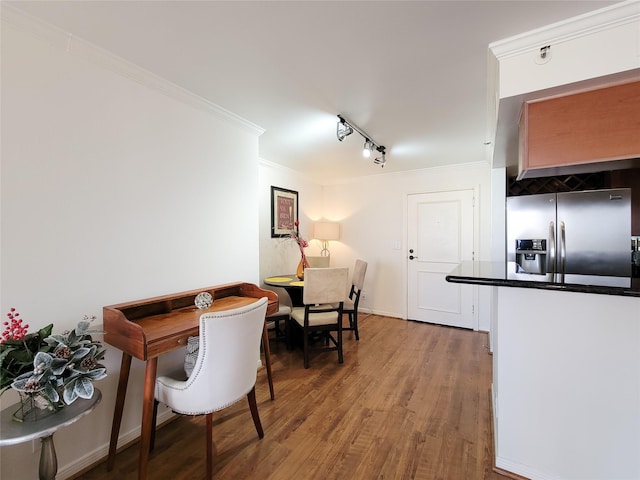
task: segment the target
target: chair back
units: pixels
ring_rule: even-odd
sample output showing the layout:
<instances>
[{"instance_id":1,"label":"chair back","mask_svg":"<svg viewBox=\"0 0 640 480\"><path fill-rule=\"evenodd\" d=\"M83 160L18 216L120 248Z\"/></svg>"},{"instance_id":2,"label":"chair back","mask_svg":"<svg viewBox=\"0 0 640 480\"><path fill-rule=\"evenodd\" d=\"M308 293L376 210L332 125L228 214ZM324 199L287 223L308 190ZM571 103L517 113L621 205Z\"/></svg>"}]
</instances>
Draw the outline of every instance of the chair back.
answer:
<instances>
[{"instance_id":1,"label":"chair back","mask_svg":"<svg viewBox=\"0 0 640 480\"><path fill-rule=\"evenodd\" d=\"M311 268L330 268L330 256L306 256L307 259Z\"/></svg>"},{"instance_id":2,"label":"chair back","mask_svg":"<svg viewBox=\"0 0 640 480\"><path fill-rule=\"evenodd\" d=\"M333 268L309 268L305 269L304 287L303 294L303 303L306 305L335 303L342 302L346 299L348 290L348 268L344 267L335 267Z\"/></svg>"},{"instance_id":3,"label":"chair back","mask_svg":"<svg viewBox=\"0 0 640 480\"><path fill-rule=\"evenodd\" d=\"M367 268L368 263L362 260L357 259L355 263L354 271L352 279L352 283L358 290L362 290L364 285L364 280Z\"/></svg>"},{"instance_id":4,"label":"chair back","mask_svg":"<svg viewBox=\"0 0 640 480\"><path fill-rule=\"evenodd\" d=\"M260 287L261 289L268 290L272 291L278 295L279 303L280 307L286 306L288 307L292 307L292 301L290 296L286 289L279 287L263 284L261 284Z\"/></svg>"},{"instance_id":5,"label":"chair back","mask_svg":"<svg viewBox=\"0 0 640 480\"><path fill-rule=\"evenodd\" d=\"M219 410L236 402L250 392L255 385L257 373L256 367L260 358L260 346L268 300L264 297L244 307L223 311L201 314L199 328L199 353L192 372L186 381L176 381L163 377L159 381L171 383L173 388L156 388L156 399L179 413L192 415L208 413Z\"/></svg>"}]
</instances>

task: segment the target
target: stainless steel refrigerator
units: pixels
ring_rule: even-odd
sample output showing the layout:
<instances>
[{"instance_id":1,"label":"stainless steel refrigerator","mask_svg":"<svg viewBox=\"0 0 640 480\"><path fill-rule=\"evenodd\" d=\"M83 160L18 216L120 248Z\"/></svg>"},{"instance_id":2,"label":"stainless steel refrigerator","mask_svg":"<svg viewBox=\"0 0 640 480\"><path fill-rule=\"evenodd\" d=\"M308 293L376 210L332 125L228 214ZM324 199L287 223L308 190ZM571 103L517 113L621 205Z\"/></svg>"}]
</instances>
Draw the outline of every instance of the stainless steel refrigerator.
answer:
<instances>
[{"instance_id":1,"label":"stainless steel refrigerator","mask_svg":"<svg viewBox=\"0 0 640 480\"><path fill-rule=\"evenodd\" d=\"M631 190L627 188L507 197L507 277L515 279L629 287L631 275Z\"/></svg>"}]
</instances>

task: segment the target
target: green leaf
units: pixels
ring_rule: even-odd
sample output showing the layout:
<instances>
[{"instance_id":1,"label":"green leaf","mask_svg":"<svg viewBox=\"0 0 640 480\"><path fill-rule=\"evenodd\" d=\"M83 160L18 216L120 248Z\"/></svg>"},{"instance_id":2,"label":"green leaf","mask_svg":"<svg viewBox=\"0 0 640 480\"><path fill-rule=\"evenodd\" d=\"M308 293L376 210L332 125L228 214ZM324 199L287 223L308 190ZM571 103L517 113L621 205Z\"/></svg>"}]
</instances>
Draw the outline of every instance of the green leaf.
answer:
<instances>
[{"instance_id":1,"label":"green leaf","mask_svg":"<svg viewBox=\"0 0 640 480\"><path fill-rule=\"evenodd\" d=\"M53 323L50 324L42 328L38 331L38 335L41 339L45 339L46 337L50 336L53 329Z\"/></svg>"},{"instance_id":2,"label":"green leaf","mask_svg":"<svg viewBox=\"0 0 640 480\"><path fill-rule=\"evenodd\" d=\"M69 334L68 336L67 343L70 346L75 346L81 339L82 341L82 337L77 335L74 329Z\"/></svg>"},{"instance_id":3,"label":"green leaf","mask_svg":"<svg viewBox=\"0 0 640 480\"><path fill-rule=\"evenodd\" d=\"M11 385L12 388L18 391L25 391L25 387L28 382L33 379L37 381L40 379L35 377L33 377L32 372L28 372L21 375L14 380Z\"/></svg>"},{"instance_id":4,"label":"green leaf","mask_svg":"<svg viewBox=\"0 0 640 480\"><path fill-rule=\"evenodd\" d=\"M75 388L76 381L75 380L65 385L63 392L63 398L64 402L68 405L72 404L78 397L77 391L76 393Z\"/></svg>"},{"instance_id":5,"label":"green leaf","mask_svg":"<svg viewBox=\"0 0 640 480\"><path fill-rule=\"evenodd\" d=\"M53 361L53 357L49 354L44 352L38 352L35 357L33 361L34 367L46 368L50 368Z\"/></svg>"},{"instance_id":6,"label":"green leaf","mask_svg":"<svg viewBox=\"0 0 640 480\"><path fill-rule=\"evenodd\" d=\"M78 335L84 335L88 330L90 326L90 322L86 321L79 321L75 330Z\"/></svg>"},{"instance_id":7,"label":"green leaf","mask_svg":"<svg viewBox=\"0 0 640 480\"><path fill-rule=\"evenodd\" d=\"M71 362L75 362L81 360L87 356L91 351L91 349L86 347L81 347L74 351L70 359L68 360Z\"/></svg>"},{"instance_id":8,"label":"green leaf","mask_svg":"<svg viewBox=\"0 0 640 480\"><path fill-rule=\"evenodd\" d=\"M41 393L52 403L57 403L59 400L59 396L58 392L51 383L47 383L44 387L44 389Z\"/></svg>"},{"instance_id":9,"label":"green leaf","mask_svg":"<svg viewBox=\"0 0 640 480\"><path fill-rule=\"evenodd\" d=\"M95 369L90 371L84 374L84 377L87 377L93 381L101 380L107 376L106 369L107 368L97 368Z\"/></svg>"},{"instance_id":10,"label":"green leaf","mask_svg":"<svg viewBox=\"0 0 640 480\"><path fill-rule=\"evenodd\" d=\"M68 361L64 359L60 358L53 358L52 362L50 366L51 372L55 375L62 375L67 367L68 363Z\"/></svg>"},{"instance_id":11,"label":"green leaf","mask_svg":"<svg viewBox=\"0 0 640 480\"><path fill-rule=\"evenodd\" d=\"M88 399L92 398L94 392L94 388L92 383L87 377L82 377L77 380L75 384L74 391L80 398Z\"/></svg>"},{"instance_id":12,"label":"green leaf","mask_svg":"<svg viewBox=\"0 0 640 480\"><path fill-rule=\"evenodd\" d=\"M11 385L14 379L27 372L30 372L32 369L32 362L28 362L20 363L16 362L14 358L11 358L4 362L0 371L0 389L4 389Z\"/></svg>"},{"instance_id":13,"label":"green leaf","mask_svg":"<svg viewBox=\"0 0 640 480\"><path fill-rule=\"evenodd\" d=\"M15 351L18 347L19 346L6 346L5 348L6 343L3 344L3 347L1 351L0 349L0 363L1 365L4 361L4 360L10 353Z\"/></svg>"}]
</instances>

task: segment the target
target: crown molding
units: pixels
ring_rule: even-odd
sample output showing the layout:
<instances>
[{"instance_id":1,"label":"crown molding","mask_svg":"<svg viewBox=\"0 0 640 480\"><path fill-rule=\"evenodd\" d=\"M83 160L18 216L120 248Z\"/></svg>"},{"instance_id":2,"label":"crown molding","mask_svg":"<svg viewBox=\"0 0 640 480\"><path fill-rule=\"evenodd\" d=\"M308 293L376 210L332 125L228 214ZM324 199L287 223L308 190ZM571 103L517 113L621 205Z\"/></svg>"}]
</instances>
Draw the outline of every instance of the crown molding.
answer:
<instances>
[{"instance_id":1,"label":"crown molding","mask_svg":"<svg viewBox=\"0 0 640 480\"><path fill-rule=\"evenodd\" d=\"M241 128L249 133L259 136L263 134L265 130L261 127L222 107L194 93L140 67L108 51L59 28L30 15L12 6L1 4L0 13L2 28L10 28L36 38L83 61L93 64L158 92L168 97L206 112L226 122Z\"/></svg>"},{"instance_id":2,"label":"crown molding","mask_svg":"<svg viewBox=\"0 0 640 480\"><path fill-rule=\"evenodd\" d=\"M640 0L628 0L623 2L546 26L498 41L489 44L489 48L499 60L524 53L539 50L541 46L569 41L573 39L582 37L634 22L640 22ZM540 8L545 8L542 2Z\"/></svg>"}]
</instances>

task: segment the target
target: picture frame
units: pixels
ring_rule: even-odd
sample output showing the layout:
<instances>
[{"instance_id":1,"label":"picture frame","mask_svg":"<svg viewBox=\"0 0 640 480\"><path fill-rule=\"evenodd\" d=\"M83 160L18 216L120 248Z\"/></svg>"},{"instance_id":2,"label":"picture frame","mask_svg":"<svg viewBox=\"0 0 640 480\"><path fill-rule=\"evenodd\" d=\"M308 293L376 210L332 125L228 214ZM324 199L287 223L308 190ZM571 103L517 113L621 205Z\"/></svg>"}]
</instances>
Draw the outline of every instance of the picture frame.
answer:
<instances>
[{"instance_id":1,"label":"picture frame","mask_svg":"<svg viewBox=\"0 0 640 480\"><path fill-rule=\"evenodd\" d=\"M271 238L277 238L289 236L295 227L295 223L298 222L298 192L280 187L271 186Z\"/></svg>"}]
</instances>

